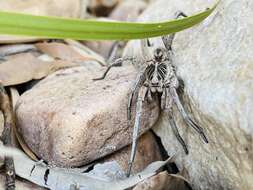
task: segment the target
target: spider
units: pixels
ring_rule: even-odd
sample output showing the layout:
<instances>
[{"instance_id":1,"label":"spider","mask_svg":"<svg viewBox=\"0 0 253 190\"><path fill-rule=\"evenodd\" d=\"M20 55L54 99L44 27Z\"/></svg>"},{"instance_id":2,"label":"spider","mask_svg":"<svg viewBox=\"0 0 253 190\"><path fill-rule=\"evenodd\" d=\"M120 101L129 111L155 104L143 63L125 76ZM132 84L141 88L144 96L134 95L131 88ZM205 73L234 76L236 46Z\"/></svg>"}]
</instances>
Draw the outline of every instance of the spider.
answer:
<instances>
[{"instance_id":1,"label":"spider","mask_svg":"<svg viewBox=\"0 0 253 190\"><path fill-rule=\"evenodd\" d=\"M142 113L142 103L147 99L151 102L153 94L159 94L161 101L161 110L167 114L169 121L171 127L173 132L180 143L186 154L188 154L188 149L184 141L179 132L174 119L173 109L172 108L174 104L175 104L182 117L187 125L191 127L199 133L205 143L208 143L208 140L203 130L188 114L185 110L179 98L177 90L181 87L180 80L176 74L176 68L173 63L171 58L172 56L172 42L174 38L175 34L168 36L162 36L164 47L159 47L154 50L153 54L150 54L149 49L150 44L148 39L141 40L141 49L143 57L145 60L145 64L143 64L137 76L137 78L133 87L130 94L127 108L127 112L128 120L132 119L131 118L131 110L133 99L137 93L136 106L136 113L132 141L131 153L127 175L128 177L131 173L132 166L135 156L138 136L138 132L140 127L140 120ZM121 65L123 61L129 60L133 60L133 58L119 58L111 65L108 68L102 77L93 80L99 80L103 79L111 68L112 67ZM186 17L186 15L182 12L177 12L175 17L178 18L181 16Z\"/></svg>"}]
</instances>

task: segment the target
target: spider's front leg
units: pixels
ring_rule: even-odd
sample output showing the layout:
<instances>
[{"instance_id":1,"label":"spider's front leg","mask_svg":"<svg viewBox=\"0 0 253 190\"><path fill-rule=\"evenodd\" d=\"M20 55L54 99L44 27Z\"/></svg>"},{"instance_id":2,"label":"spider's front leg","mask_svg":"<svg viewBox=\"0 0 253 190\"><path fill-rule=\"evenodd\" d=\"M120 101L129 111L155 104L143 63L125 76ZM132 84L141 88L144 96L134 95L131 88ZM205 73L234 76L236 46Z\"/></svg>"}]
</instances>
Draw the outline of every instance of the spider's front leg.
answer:
<instances>
[{"instance_id":1,"label":"spider's front leg","mask_svg":"<svg viewBox=\"0 0 253 190\"><path fill-rule=\"evenodd\" d=\"M129 162L127 176L129 177L131 173L131 171L135 156L136 152L136 149L138 136L140 125L142 110L142 104L145 99L145 98L148 88L144 86L142 86L139 90L137 99L136 112L135 121L134 125L132 141L131 154Z\"/></svg>"},{"instance_id":2,"label":"spider's front leg","mask_svg":"<svg viewBox=\"0 0 253 190\"><path fill-rule=\"evenodd\" d=\"M170 93L172 96L173 100L175 103L184 120L187 124L189 126L196 130L200 135L204 141L204 142L208 143L208 140L205 134L204 133L203 129L194 122L191 118L185 111L184 107L182 105L177 93L176 89L173 87L171 88L170 89Z\"/></svg>"},{"instance_id":3,"label":"spider's front leg","mask_svg":"<svg viewBox=\"0 0 253 190\"><path fill-rule=\"evenodd\" d=\"M182 146L186 154L190 153L188 151L188 150L187 146L184 141L180 134L176 125L174 116L173 111L172 105L173 103L172 98L169 92L169 89L167 88L165 88L163 92L163 94L165 97L165 102L164 104L166 105L163 105L165 113L167 113L169 120L170 125L175 136Z\"/></svg>"},{"instance_id":4,"label":"spider's front leg","mask_svg":"<svg viewBox=\"0 0 253 190\"><path fill-rule=\"evenodd\" d=\"M123 62L126 61L133 61L134 58L130 58L126 57L127 58L120 58L116 59L113 63L108 66L106 70L102 76L98 78L95 78L93 79L94 81L99 80L103 80L111 69L113 67L117 67L122 66Z\"/></svg>"},{"instance_id":5,"label":"spider's front leg","mask_svg":"<svg viewBox=\"0 0 253 190\"><path fill-rule=\"evenodd\" d=\"M168 36L162 36L162 40L165 46L168 51L172 51L172 43L175 36L175 33L172 34ZM187 17L187 16L184 12L180 11L178 11L177 13L176 11L175 18L176 19L177 19L181 16L183 17Z\"/></svg>"},{"instance_id":6,"label":"spider's front leg","mask_svg":"<svg viewBox=\"0 0 253 190\"><path fill-rule=\"evenodd\" d=\"M135 83L131 90L128 101L127 110L127 116L129 122L131 119L131 113L132 101L134 96L136 92L142 85L145 80L145 72L146 68L143 69L139 72L135 81Z\"/></svg>"}]
</instances>

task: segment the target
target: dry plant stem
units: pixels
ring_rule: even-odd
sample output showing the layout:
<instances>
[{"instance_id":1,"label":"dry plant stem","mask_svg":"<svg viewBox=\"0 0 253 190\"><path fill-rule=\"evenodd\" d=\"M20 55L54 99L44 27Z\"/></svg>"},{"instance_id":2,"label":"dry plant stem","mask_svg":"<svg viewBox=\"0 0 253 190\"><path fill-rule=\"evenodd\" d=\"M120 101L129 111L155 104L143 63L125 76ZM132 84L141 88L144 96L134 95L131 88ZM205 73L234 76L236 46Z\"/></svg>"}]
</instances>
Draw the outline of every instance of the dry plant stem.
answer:
<instances>
[{"instance_id":1,"label":"dry plant stem","mask_svg":"<svg viewBox=\"0 0 253 190\"><path fill-rule=\"evenodd\" d=\"M11 132L13 128L14 122L13 117L12 110L9 98L2 84L0 82L0 109L3 113L4 117L4 129L1 137L4 145L7 146L12 146L11 137ZM7 157L7 155L4 159L6 175L6 190L14 190L15 188L15 171L13 159L12 157Z\"/></svg>"}]
</instances>

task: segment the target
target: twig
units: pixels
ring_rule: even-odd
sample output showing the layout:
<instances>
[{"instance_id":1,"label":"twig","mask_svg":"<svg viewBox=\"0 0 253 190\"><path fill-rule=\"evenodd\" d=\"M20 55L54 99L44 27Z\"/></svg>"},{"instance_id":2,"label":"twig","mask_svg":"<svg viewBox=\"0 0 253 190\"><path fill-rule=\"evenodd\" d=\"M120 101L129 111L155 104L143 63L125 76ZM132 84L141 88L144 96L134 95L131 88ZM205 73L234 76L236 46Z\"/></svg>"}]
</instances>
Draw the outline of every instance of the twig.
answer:
<instances>
[{"instance_id":1,"label":"twig","mask_svg":"<svg viewBox=\"0 0 253 190\"><path fill-rule=\"evenodd\" d=\"M4 128L1 139L2 139L4 145L9 147L12 146L11 135L14 123L13 117L12 110L9 98L2 84L0 82L0 109L3 113L4 119ZM15 188L15 170L14 165L13 158L8 156L5 156L4 161L5 165L6 177L6 185L5 183L6 190L14 190Z\"/></svg>"}]
</instances>

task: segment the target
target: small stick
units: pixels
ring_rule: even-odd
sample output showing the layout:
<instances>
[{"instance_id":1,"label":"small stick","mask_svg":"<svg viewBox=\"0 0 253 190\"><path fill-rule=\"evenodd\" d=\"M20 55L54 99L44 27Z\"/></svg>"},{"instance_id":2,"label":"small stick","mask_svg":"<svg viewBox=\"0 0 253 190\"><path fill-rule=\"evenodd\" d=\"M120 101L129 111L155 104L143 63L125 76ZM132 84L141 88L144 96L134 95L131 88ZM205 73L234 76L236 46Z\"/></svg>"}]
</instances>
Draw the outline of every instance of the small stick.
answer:
<instances>
[{"instance_id":1,"label":"small stick","mask_svg":"<svg viewBox=\"0 0 253 190\"><path fill-rule=\"evenodd\" d=\"M13 115L10 101L8 96L2 84L0 82L0 109L3 113L4 119L4 129L1 138L5 146L12 146L11 135L14 123ZM7 157L7 155L4 159L6 175L6 182L5 184L6 190L15 190L15 171L13 159L12 157Z\"/></svg>"}]
</instances>

